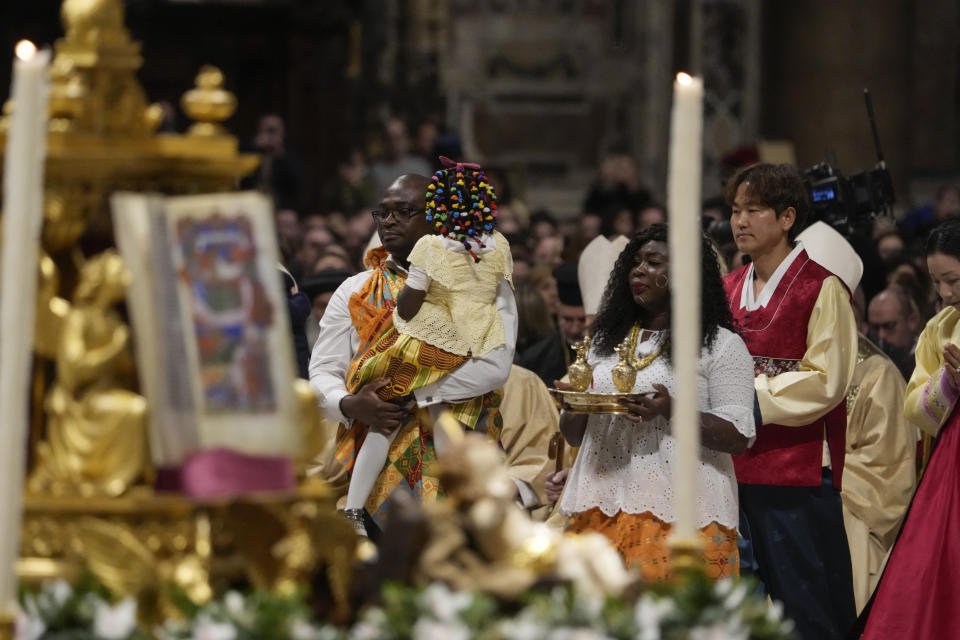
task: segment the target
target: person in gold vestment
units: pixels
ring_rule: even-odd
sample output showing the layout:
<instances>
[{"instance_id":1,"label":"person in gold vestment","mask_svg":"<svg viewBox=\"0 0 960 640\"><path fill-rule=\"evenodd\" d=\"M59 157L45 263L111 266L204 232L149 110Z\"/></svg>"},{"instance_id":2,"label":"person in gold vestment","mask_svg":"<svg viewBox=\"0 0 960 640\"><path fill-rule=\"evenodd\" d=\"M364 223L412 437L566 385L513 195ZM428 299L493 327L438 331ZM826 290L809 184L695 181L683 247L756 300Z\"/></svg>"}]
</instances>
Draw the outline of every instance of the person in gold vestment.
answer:
<instances>
[{"instance_id":1,"label":"person in gold vestment","mask_svg":"<svg viewBox=\"0 0 960 640\"><path fill-rule=\"evenodd\" d=\"M916 429L905 421L902 410L906 385L896 365L875 345L860 334L857 362L848 392L846 458L841 496L844 522L851 556L855 602L859 613L873 592L913 492L916 480Z\"/></svg>"}]
</instances>

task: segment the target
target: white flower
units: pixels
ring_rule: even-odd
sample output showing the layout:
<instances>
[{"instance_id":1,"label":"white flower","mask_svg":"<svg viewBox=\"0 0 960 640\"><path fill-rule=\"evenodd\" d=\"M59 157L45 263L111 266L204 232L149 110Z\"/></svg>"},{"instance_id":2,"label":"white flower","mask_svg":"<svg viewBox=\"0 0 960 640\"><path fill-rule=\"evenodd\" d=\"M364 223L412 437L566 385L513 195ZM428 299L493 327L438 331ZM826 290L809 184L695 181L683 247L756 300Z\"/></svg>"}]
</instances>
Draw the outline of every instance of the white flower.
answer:
<instances>
[{"instance_id":1,"label":"white flower","mask_svg":"<svg viewBox=\"0 0 960 640\"><path fill-rule=\"evenodd\" d=\"M295 619L290 625L289 633L292 640L319 640L322 636L320 629L314 626L302 619Z\"/></svg>"},{"instance_id":2,"label":"white flower","mask_svg":"<svg viewBox=\"0 0 960 640\"><path fill-rule=\"evenodd\" d=\"M24 598L23 606L26 616L32 618L41 618L39 606L34 596L28 593Z\"/></svg>"},{"instance_id":3,"label":"white flower","mask_svg":"<svg viewBox=\"0 0 960 640\"><path fill-rule=\"evenodd\" d=\"M244 596L239 592L231 590L224 597L223 602L227 612L231 617L236 618L240 617L244 613L245 605Z\"/></svg>"},{"instance_id":4,"label":"white flower","mask_svg":"<svg viewBox=\"0 0 960 640\"><path fill-rule=\"evenodd\" d=\"M551 630L550 636L551 640L610 640L610 636L596 630L590 628L576 627L558 627Z\"/></svg>"},{"instance_id":5,"label":"white flower","mask_svg":"<svg viewBox=\"0 0 960 640\"><path fill-rule=\"evenodd\" d=\"M727 577L716 582L714 586L714 592L719 598L723 598L729 594L733 590L735 583L732 578Z\"/></svg>"},{"instance_id":6,"label":"white flower","mask_svg":"<svg viewBox=\"0 0 960 640\"><path fill-rule=\"evenodd\" d=\"M547 628L545 624L530 616L525 616L517 618L504 620L499 626L500 635L506 640L539 640L548 638Z\"/></svg>"},{"instance_id":7,"label":"white flower","mask_svg":"<svg viewBox=\"0 0 960 640\"><path fill-rule=\"evenodd\" d=\"M19 611L17 616L15 626L15 640L38 640L43 636L46 631L46 625L44 621L35 615L31 615L23 611Z\"/></svg>"},{"instance_id":8,"label":"white flower","mask_svg":"<svg viewBox=\"0 0 960 640\"><path fill-rule=\"evenodd\" d=\"M351 640L378 640L382 635L381 630L381 626L365 621L360 621L351 628L350 637Z\"/></svg>"},{"instance_id":9,"label":"white flower","mask_svg":"<svg viewBox=\"0 0 960 640\"><path fill-rule=\"evenodd\" d=\"M724 599L723 604L724 608L731 611L737 609L743 602L747 594L747 585L743 583L739 583Z\"/></svg>"},{"instance_id":10,"label":"white flower","mask_svg":"<svg viewBox=\"0 0 960 640\"><path fill-rule=\"evenodd\" d=\"M340 632L338 628L328 625L324 625L317 630L316 640L342 640L344 636Z\"/></svg>"},{"instance_id":11,"label":"white flower","mask_svg":"<svg viewBox=\"0 0 960 640\"><path fill-rule=\"evenodd\" d=\"M639 629L639 640L661 640L661 626L663 618L674 610L674 603L666 598L656 599L644 594L637 603L635 610L635 621Z\"/></svg>"},{"instance_id":12,"label":"white flower","mask_svg":"<svg viewBox=\"0 0 960 640\"><path fill-rule=\"evenodd\" d=\"M73 595L73 590L69 583L63 580L58 580L51 582L45 583L40 593L34 598L29 598L25 604L29 614L40 619L49 620L56 618Z\"/></svg>"},{"instance_id":13,"label":"white flower","mask_svg":"<svg viewBox=\"0 0 960 640\"><path fill-rule=\"evenodd\" d=\"M443 583L433 583L424 590L422 596L428 611L438 620L448 622L457 621L461 612L468 608L473 598L469 592L456 592L449 590Z\"/></svg>"},{"instance_id":14,"label":"white flower","mask_svg":"<svg viewBox=\"0 0 960 640\"><path fill-rule=\"evenodd\" d=\"M766 618L769 622L774 623L783 619L783 605L781 601L774 601L769 605L767 606L766 613Z\"/></svg>"},{"instance_id":15,"label":"white flower","mask_svg":"<svg viewBox=\"0 0 960 640\"><path fill-rule=\"evenodd\" d=\"M690 629L689 640L749 640L749 630L744 628L740 625L739 620L735 618L725 621L715 623L708 627L699 626Z\"/></svg>"},{"instance_id":16,"label":"white flower","mask_svg":"<svg viewBox=\"0 0 960 640\"><path fill-rule=\"evenodd\" d=\"M595 609L598 602L601 606L605 595L619 595L632 579L631 574L627 571L619 554L602 534L587 533L582 535L564 537L558 546L556 572L561 577L571 582L579 599L588 601L591 609Z\"/></svg>"},{"instance_id":17,"label":"white flower","mask_svg":"<svg viewBox=\"0 0 960 640\"><path fill-rule=\"evenodd\" d=\"M470 640L471 635L469 629L464 625L458 622L452 621L447 622L431 620L424 618L420 618L415 624L412 630L411 636L420 640Z\"/></svg>"},{"instance_id":18,"label":"white flower","mask_svg":"<svg viewBox=\"0 0 960 640\"><path fill-rule=\"evenodd\" d=\"M161 625L154 627L153 631L158 640L176 640L189 637L191 626L189 622L174 620L166 620Z\"/></svg>"},{"instance_id":19,"label":"white flower","mask_svg":"<svg viewBox=\"0 0 960 640\"><path fill-rule=\"evenodd\" d=\"M69 583L61 579L59 579L49 584L44 590L52 602L58 609L63 607L73 594L73 590Z\"/></svg>"},{"instance_id":20,"label":"white flower","mask_svg":"<svg viewBox=\"0 0 960 640\"><path fill-rule=\"evenodd\" d=\"M94 605L94 635L105 640L122 640L132 633L136 625L136 601L128 596L113 607L103 601L97 601Z\"/></svg>"},{"instance_id":21,"label":"white flower","mask_svg":"<svg viewBox=\"0 0 960 640\"><path fill-rule=\"evenodd\" d=\"M235 640L237 633L236 627L229 623L217 622L207 617L198 617L194 625L193 631L192 640Z\"/></svg>"}]
</instances>

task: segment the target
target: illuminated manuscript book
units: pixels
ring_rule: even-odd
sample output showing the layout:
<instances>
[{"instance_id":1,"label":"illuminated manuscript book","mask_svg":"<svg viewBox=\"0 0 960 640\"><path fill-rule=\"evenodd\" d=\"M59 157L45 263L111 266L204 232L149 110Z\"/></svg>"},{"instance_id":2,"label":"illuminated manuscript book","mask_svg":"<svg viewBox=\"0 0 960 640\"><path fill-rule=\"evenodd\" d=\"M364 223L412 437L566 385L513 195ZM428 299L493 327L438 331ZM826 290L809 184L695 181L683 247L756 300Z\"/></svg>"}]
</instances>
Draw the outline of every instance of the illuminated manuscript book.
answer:
<instances>
[{"instance_id":1,"label":"illuminated manuscript book","mask_svg":"<svg viewBox=\"0 0 960 640\"><path fill-rule=\"evenodd\" d=\"M286 297L281 281L271 202L259 193L235 193L174 197L118 192L111 201L118 245L131 274L128 301L138 354L139 376L150 407L150 444L154 464L159 468L161 488L176 488L194 496L289 488L294 485L290 462L301 446L293 384L295 369Z\"/></svg>"}]
</instances>

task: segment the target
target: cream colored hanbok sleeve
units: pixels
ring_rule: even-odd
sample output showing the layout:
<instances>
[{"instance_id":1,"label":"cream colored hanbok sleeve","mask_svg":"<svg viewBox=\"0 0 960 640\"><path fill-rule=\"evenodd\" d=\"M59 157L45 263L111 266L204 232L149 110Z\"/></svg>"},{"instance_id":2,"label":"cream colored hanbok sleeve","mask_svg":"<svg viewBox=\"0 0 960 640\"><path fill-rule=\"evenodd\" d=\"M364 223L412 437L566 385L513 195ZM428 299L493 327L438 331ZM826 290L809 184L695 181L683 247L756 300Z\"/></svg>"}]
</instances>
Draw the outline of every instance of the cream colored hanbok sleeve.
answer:
<instances>
[{"instance_id":1,"label":"cream colored hanbok sleeve","mask_svg":"<svg viewBox=\"0 0 960 640\"><path fill-rule=\"evenodd\" d=\"M781 373L775 376L761 374L755 377L755 389L764 424L775 424L787 426L803 426L811 424L838 405L844 398L856 363L857 347L857 330L848 292L836 276L830 276L824 281L810 317L807 332L807 349L799 364L799 370Z\"/></svg>"},{"instance_id":2,"label":"cream colored hanbok sleeve","mask_svg":"<svg viewBox=\"0 0 960 640\"><path fill-rule=\"evenodd\" d=\"M958 391L952 387L943 367L943 347L949 343L960 345L960 313L953 306L948 306L929 321L920 336L915 354L916 365L908 383L904 411L906 420L931 436L936 436L951 414L958 398Z\"/></svg>"}]
</instances>

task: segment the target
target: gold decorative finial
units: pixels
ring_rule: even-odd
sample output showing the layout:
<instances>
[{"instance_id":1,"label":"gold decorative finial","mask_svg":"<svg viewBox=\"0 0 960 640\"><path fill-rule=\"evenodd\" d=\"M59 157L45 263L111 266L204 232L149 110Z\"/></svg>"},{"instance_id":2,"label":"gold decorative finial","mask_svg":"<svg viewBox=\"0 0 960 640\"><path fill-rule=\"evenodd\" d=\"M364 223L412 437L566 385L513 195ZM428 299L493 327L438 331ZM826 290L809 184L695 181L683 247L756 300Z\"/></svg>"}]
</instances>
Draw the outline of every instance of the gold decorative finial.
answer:
<instances>
[{"instance_id":1,"label":"gold decorative finial","mask_svg":"<svg viewBox=\"0 0 960 640\"><path fill-rule=\"evenodd\" d=\"M572 390L579 392L585 391L589 387L593 377L593 368L587 363L586 354L591 345L591 340L588 336L573 346L573 348L576 353L576 360L568 367L568 374Z\"/></svg>"},{"instance_id":2,"label":"gold decorative finial","mask_svg":"<svg viewBox=\"0 0 960 640\"><path fill-rule=\"evenodd\" d=\"M124 18L123 3L119 0L64 0L61 9L61 19L68 41L90 45L95 45L101 42L115 38L119 32L124 32Z\"/></svg>"},{"instance_id":3,"label":"gold decorative finial","mask_svg":"<svg viewBox=\"0 0 960 640\"><path fill-rule=\"evenodd\" d=\"M145 96L135 74L142 64L140 45L132 40L124 24L123 4L121 0L64 0L60 13L66 36L55 44L56 55L51 70L51 115L50 130L54 133L72 133L119 138L143 137L152 134L159 122L149 113Z\"/></svg>"},{"instance_id":4,"label":"gold decorative finial","mask_svg":"<svg viewBox=\"0 0 960 640\"><path fill-rule=\"evenodd\" d=\"M196 121L191 127L188 133L195 136L211 137L227 135L226 131L219 123L227 119L234 113L237 104L235 96L224 88L224 76L220 69L211 65L204 65L196 77L196 87L185 93L181 101L182 106L186 114L192 119Z\"/></svg>"}]
</instances>

